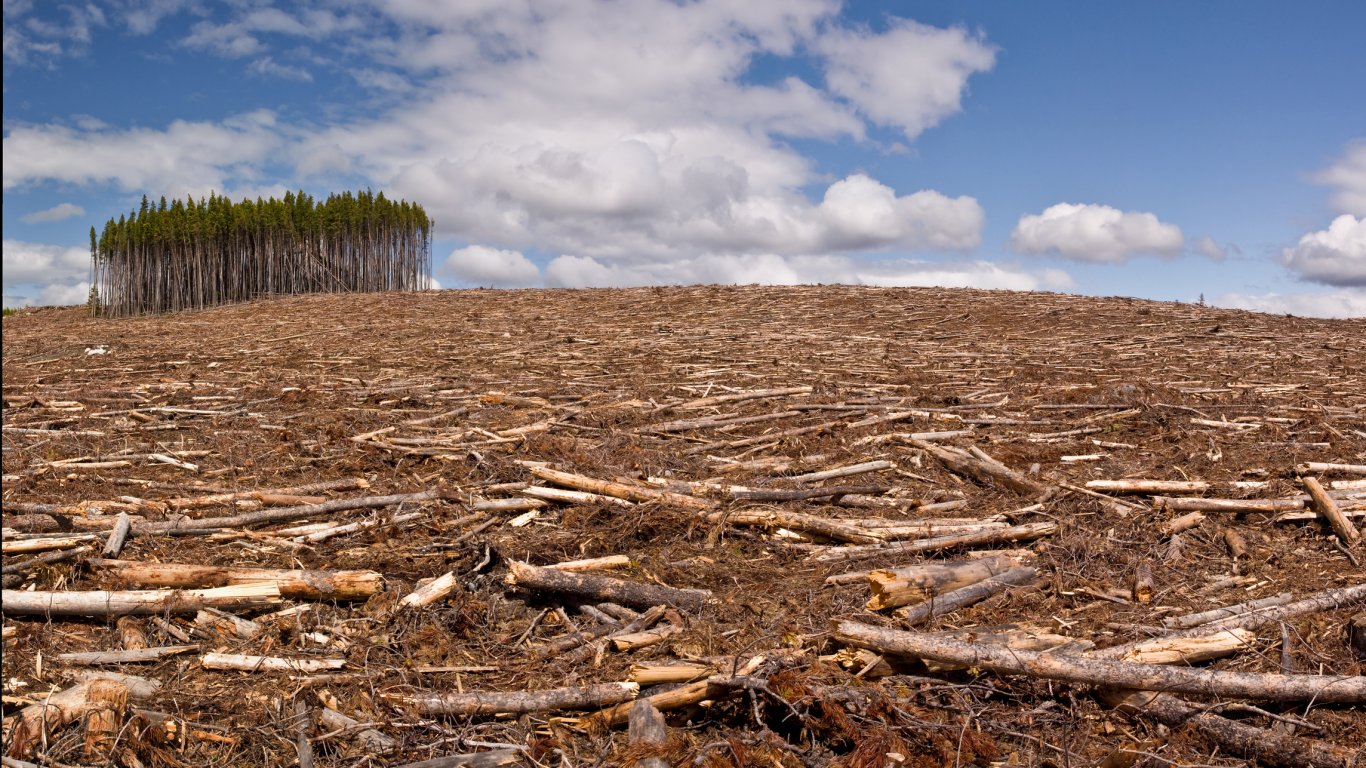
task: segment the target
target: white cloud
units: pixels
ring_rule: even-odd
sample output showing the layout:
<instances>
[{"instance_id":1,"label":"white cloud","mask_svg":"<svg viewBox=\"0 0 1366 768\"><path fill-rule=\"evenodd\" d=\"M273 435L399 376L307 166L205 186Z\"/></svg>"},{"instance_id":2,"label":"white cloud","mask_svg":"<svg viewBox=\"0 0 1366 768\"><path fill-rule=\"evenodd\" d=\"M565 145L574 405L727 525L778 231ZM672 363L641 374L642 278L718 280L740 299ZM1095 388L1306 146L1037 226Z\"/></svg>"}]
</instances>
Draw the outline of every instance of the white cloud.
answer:
<instances>
[{"instance_id":1,"label":"white cloud","mask_svg":"<svg viewBox=\"0 0 1366 768\"><path fill-rule=\"evenodd\" d=\"M453 251L437 269L439 275L452 278L457 282L490 287L525 287L539 284L541 275L538 267L520 252L496 249L478 245L473 245Z\"/></svg>"},{"instance_id":2,"label":"white cloud","mask_svg":"<svg viewBox=\"0 0 1366 768\"><path fill-rule=\"evenodd\" d=\"M85 209L78 205L64 202L48 209L27 214L21 217L22 222L30 224L59 221L69 218L86 215Z\"/></svg>"},{"instance_id":3,"label":"white cloud","mask_svg":"<svg viewBox=\"0 0 1366 768\"><path fill-rule=\"evenodd\" d=\"M90 248L68 247L3 239L3 282L7 292L12 284L34 284L79 279L87 277L90 266Z\"/></svg>"},{"instance_id":4,"label":"white cloud","mask_svg":"<svg viewBox=\"0 0 1366 768\"><path fill-rule=\"evenodd\" d=\"M1190 248L1194 253L1214 261L1222 261L1232 254L1242 253L1237 245L1232 243L1221 245L1210 236L1202 236L1195 239Z\"/></svg>"},{"instance_id":5,"label":"white cloud","mask_svg":"<svg viewBox=\"0 0 1366 768\"><path fill-rule=\"evenodd\" d=\"M1289 314L1306 317L1339 318L1366 318L1366 291L1350 288L1327 292L1272 293L1257 295L1231 293L1216 297L1210 303L1215 306L1277 314Z\"/></svg>"},{"instance_id":6,"label":"white cloud","mask_svg":"<svg viewBox=\"0 0 1366 768\"><path fill-rule=\"evenodd\" d=\"M968 287L1017 290L1064 289L1073 286L1071 278L1060 270L1026 271L1013 266L981 261L939 262L904 259L871 259L838 255L824 256L785 256L774 254L730 255L709 254L697 257L656 264L605 263L589 257L565 255L552 260L545 270L545 283L553 287L620 287L666 284L758 284L765 285L844 284L890 287L917 286Z\"/></svg>"},{"instance_id":7,"label":"white cloud","mask_svg":"<svg viewBox=\"0 0 1366 768\"><path fill-rule=\"evenodd\" d=\"M57 306L80 305L87 304L89 297L90 283L84 281L70 285L56 284L50 284L44 287L37 299L36 303L42 306Z\"/></svg>"},{"instance_id":8,"label":"white cloud","mask_svg":"<svg viewBox=\"0 0 1366 768\"><path fill-rule=\"evenodd\" d=\"M229 182L239 178L250 183L260 172L259 167L282 142L271 112L258 111L216 123L175 121L165 130L138 128L124 129L77 129L60 125L21 125L11 128L3 141L3 186L6 190L24 183L45 180L83 184L114 183L126 191L162 191L168 195L201 194L213 189L223 190Z\"/></svg>"},{"instance_id":9,"label":"white cloud","mask_svg":"<svg viewBox=\"0 0 1366 768\"><path fill-rule=\"evenodd\" d=\"M92 37L92 28L106 25L105 13L93 3L78 4L64 4L59 7L61 18L32 14L33 2L8 2L4 2L3 56L7 62L18 65L48 62L64 55L82 55L88 50Z\"/></svg>"},{"instance_id":10,"label":"white cloud","mask_svg":"<svg viewBox=\"0 0 1366 768\"><path fill-rule=\"evenodd\" d=\"M826 179L789 139L862 140L869 121L915 135L958 111L968 77L993 65L992 47L968 32L893 20L885 33L843 29L835 0L795 0L783 3L669 2L650 0L613 5L609 14L592 1L546 4L393 0L376 9L390 18L361 26L359 5L340 12L239 5L236 17L195 22L184 46L251 60L258 73L281 75L291 58L270 58L276 37L345 40L359 83L392 92L409 82L423 95L376 117L326 126L280 125L265 111L217 123L177 121L164 129L17 125L5 136L4 188L35 182L112 183L123 190L203 194L210 190L362 180L397 197L420 201L436 221L439 235L500 250L575 254L623 274L648 274L672 281L691 270L710 278L704 259L721 258L744 277L760 257L786 260L813 253L964 251L978 246L985 216L976 199L928 190L897 190L865 174ZM826 81L753 82L750 65L763 58L796 56L814 52L825 65ZM125 22L147 30L177 6L167 2L140 6L146 12Z\"/></svg>"},{"instance_id":11,"label":"white cloud","mask_svg":"<svg viewBox=\"0 0 1366 768\"><path fill-rule=\"evenodd\" d=\"M1161 222L1154 214L1143 212L1124 212L1106 205L1061 203L1048 208L1038 215L1023 215L1011 235L1011 246L1019 252L1038 254L1052 253L1073 260L1100 263L1120 263L1136 253L1174 255L1180 252L1185 240L1178 226Z\"/></svg>"},{"instance_id":12,"label":"white cloud","mask_svg":"<svg viewBox=\"0 0 1366 768\"><path fill-rule=\"evenodd\" d=\"M270 55L255 60L247 67L247 71L251 74L264 77L274 77L305 82L310 82L314 79L309 71L302 68L278 63Z\"/></svg>"},{"instance_id":13,"label":"white cloud","mask_svg":"<svg viewBox=\"0 0 1366 768\"><path fill-rule=\"evenodd\" d=\"M1348 144L1341 158L1331 166L1315 174L1313 179L1316 183L1336 189L1332 199L1339 212L1353 214L1359 217L1366 217L1366 139L1358 139Z\"/></svg>"},{"instance_id":14,"label":"white cloud","mask_svg":"<svg viewBox=\"0 0 1366 768\"><path fill-rule=\"evenodd\" d=\"M1350 214L1344 214L1334 219L1327 229L1309 233L1302 237L1296 245L1283 250L1281 256L1283 263L1305 280L1328 285L1366 287L1366 216L1360 219Z\"/></svg>"},{"instance_id":15,"label":"white cloud","mask_svg":"<svg viewBox=\"0 0 1366 768\"><path fill-rule=\"evenodd\" d=\"M971 74L988 70L994 65L995 49L961 28L941 29L902 19L893 19L885 33L874 33L864 30L834 30L820 37L814 48L826 59L826 80L831 90L848 100L862 113L878 124L900 128L910 140L961 109L961 96Z\"/></svg>"}]
</instances>

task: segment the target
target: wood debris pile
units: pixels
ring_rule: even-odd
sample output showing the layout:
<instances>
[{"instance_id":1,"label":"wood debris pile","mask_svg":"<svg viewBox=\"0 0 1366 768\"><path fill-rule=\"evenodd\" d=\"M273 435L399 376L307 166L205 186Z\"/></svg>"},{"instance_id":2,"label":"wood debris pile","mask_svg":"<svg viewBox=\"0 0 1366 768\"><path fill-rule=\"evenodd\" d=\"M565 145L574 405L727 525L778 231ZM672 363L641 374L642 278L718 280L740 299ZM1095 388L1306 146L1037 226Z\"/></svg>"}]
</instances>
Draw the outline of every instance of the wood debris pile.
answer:
<instances>
[{"instance_id":1,"label":"wood debris pile","mask_svg":"<svg viewBox=\"0 0 1366 768\"><path fill-rule=\"evenodd\" d=\"M615 765L1359 765L1366 722L1366 547L1366 321L1310 320L1133 300L937 289L697 288L311 296L152 318L93 320L76 309L25 311L4 320L4 754L9 764L362 766Z\"/></svg>"}]
</instances>

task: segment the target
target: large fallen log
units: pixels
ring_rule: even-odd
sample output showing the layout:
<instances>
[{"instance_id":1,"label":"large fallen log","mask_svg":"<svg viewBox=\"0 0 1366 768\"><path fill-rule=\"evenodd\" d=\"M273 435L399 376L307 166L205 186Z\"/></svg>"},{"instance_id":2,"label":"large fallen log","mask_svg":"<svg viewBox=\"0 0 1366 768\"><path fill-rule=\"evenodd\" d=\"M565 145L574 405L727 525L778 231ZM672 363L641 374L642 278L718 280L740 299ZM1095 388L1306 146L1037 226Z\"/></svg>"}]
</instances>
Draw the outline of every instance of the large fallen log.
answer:
<instances>
[{"instance_id":1,"label":"large fallen log","mask_svg":"<svg viewBox=\"0 0 1366 768\"><path fill-rule=\"evenodd\" d=\"M279 590L275 584L248 584L200 590L78 591L39 591L5 590L0 594L0 610L9 615L77 616L110 617L139 614L192 613L207 607L230 609L254 608L275 605L281 601Z\"/></svg>"},{"instance_id":2,"label":"large fallen log","mask_svg":"<svg viewBox=\"0 0 1366 768\"><path fill-rule=\"evenodd\" d=\"M919 565L893 569L874 570L867 575L871 596L865 607L869 610L883 610L925 601L935 596L976 583L1004 572L1021 564L1022 559L1005 556L990 556L976 559Z\"/></svg>"},{"instance_id":3,"label":"large fallen log","mask_svg":"<svg viewBox=\"0 0 1366 768\"><path fill-rule=\"evenodd\" d=\"M102 686L112 684L120 687L130 700L146 700L155 695L161 684L153 680L113 672L91 677L81 683L45 697L42 702L27 706L11 718L6 718L4 729L9 743L8 756L18 757L31 753L43 740L43 736L84 717L94 708L104 706L98 697L91 697L92 685L97 690Z\"/></svg>"},{"instance_id":4,"label":"large fallen log","mask_svg":"<svg viewBox=\"0 0 1366 768\"><path fill-rule=\"evenodd\" d=\"M635 502L658 502L689 509L702 510L711 508L713 503L692 496L640 486L598 479L538 466L529 466L528 471L539 479L562 486L574 489Z\"/></svg>"},{"instance_id":5,"label":"large fallen log","mask_svg":"<svg viewBox=\"0 0 1366 768\"><path fill-rule=\"evenodd\" d=\"M1124 711L1152 717L1172 729L1187 725L1224 750L1262 764L1294 768L1351 768L1359 763L1353 749L1316 740L1297 738L1289 733L1257 727L1223 717L1168 694L1136 691L1119 691L1106 696L1112 705Z\"/></svg>"},{"instance_id":6,"label":"large fallen log","mask_svg":"<svg viewBox=\"0 0 1366 768\"><path fill-rule=\"evenodd\" d=\"M627 581L590 573L575 573L540 567L516 561L510 561L506 581L509 585L522 587L534 591L553 592L638 607L647 608L662 604L697 612L712 595L708 590L686 589Z\"/></svg>"},{"instance_id":7,"label":"large fallen log","mask_svg":"<svg viewBox=\"0 0 1366 768\"><path fill-rule=\"evenodd\" d=\"M1236 697L1270 701L1309 701L1354 704L1366 703L1366 677L1356 676L1259 674L1161 666L1088 657L1007 649L991 645L969 643L940 636L892 630L845 620L836 625L835 640L881 652L951 663L1006 673L1084 684L1213 696Z\"/></svg>"},{"instance_id":8,"label":"large fallen log","mask_svg":"<svg viewBox=\"0 0 1366 768\"><path fill-rule=\"evenodd\" d=\"M191 588L205 588L247 584L269 583L277 585L281 597L288 599L331 600L366 600L383 589L385 580L379 572L364 570L285 570L100 559L88 559L87 566L106 572L121 586Z\"/></svg>"},{"instance_id":9,"label":"large fallen log","mask_svg":"<svg viewBox=\"0 0 1366 768\"><path fill-rule=\"evenodd\" d=\"M935 596L928 600L900 609L897 614L909 627L932 618L944 615L976 603L1003 592L1013 586L1022 586L1034 583L1039 575L1033 566L1020 566L981 581Z\"/></svg>"},{"instance_id":10,"label":"large fallen log","mask_svg":"<svg viewBox=\"0 0 1366 768\"><path fill-rule=\"evenodd\" d=\"M1055 533L1058 528L1056 523L1044 521L1024 524L1002 529L993 529L911 541L888 542L875 544L832 548L814 553L809 559L819 562L855 561L891 554L920 554L959 548L1031 540Z\"/></svg>"}]
</instances>

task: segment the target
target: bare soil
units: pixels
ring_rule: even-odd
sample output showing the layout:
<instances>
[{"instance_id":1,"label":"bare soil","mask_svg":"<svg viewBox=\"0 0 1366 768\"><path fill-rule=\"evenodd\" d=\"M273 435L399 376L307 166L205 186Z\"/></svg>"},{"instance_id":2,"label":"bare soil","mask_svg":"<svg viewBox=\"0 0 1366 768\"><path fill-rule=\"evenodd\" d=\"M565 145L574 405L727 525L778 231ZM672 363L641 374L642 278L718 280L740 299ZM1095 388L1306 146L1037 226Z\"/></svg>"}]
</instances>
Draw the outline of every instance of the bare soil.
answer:
<instances>
[{"instance_id":1,"label":"bare soil","mask_svg":"<svg viewBox=\"0 0 1366 768\"><path fill-rule=\"evenodd\" d=\"M519 765L631 765L652 751L628 744L625 728L588 727L581 711L425 717L403 702L403 693L538 690L628 680L634 663L700 659L727 673L760 653L768 658L750 682L668 714L670 765L1110 765L1249 765L1193 729L1107 708L1094 686L896 662L890 674L839 666L830 626L840 618L905 629L892 612L867 612L867 582L825 583L835 573L965 558L964 550L822 562L840 543L808 533L726 523L725 513L767 508L856 522L953 517L1056 523L1057 532L1036 540L971 548L1029 548L1042 580L915 626L926 633L1024 623L1106 647L1162 633L1162 618L1289 592L1298 597L1363 583L1365 549L1344 547L1321 520L1216 512L1172 541L1161 526L1175 515L1141 494L1110 499L1065 488L1098 479L1206 480L1210 498L1296 498L1300 462L1366 463L1366 320L1326 321L1135 300L944 289L696 287L570 291L481 291L293 297L175 315L106 320L74 308L25 310L3 319L5 589L88 590L121 587L112 573L82 566L103 541L61 563L19 567L37 555L7 550L43 526L38 511L66 530L122 509L153 523L178 513L155 502L362 477L369 487L321 494L333 499L443 489L444 499L217 531L132 537L120 556L128 561L379 571L386 587L364 602L322 602L248 640L193 628L193 614L138 619L153 645L177 644L176 629L201 650L296 658L345 658L343 670L314 674L204 670L198 653L113 668L162 683L155 700L137 705L180 719L189 731L168 742L129 726L112 756L113 765L299 765L297 701L314 766L398 765L448 755L514 747ZM537 655L540 645L595 623L577 598L529 592L505 583L509 559L540 565L623 554L631 563L601 576L712 592L702 610L669 613L683 631L639 650ZM73 681L62 653L120 649L114 619L6 615L3 666L7 754L57 764L106 764L84 756L81 724L56 729L37 747L12 744L9 715ZM1251 649L1202 665L1214 670L1362 675L1344 627L1360 605L1261 626ZM719 518L673 503L549 503L527 522L522 512L478 512L479 501L521 497L522 484L542 485L525 463L706 499ZM1301 703L1216 708L1231 720L1355 750L1366 732L1366 707ZM940 444L979 449L1051 490L1041 500L949 469L898 433L971 430ZM761 489L809 488L791 476L878 460L893 466L825 484L874 486L864 507L839 497L757 503L694 485L703 481ZM395 740L386 754L316 721L325 704ZM381 521L381 525L304 545L274 531L303 523ZM422 609L396 607L420 582L449 573L458 579L452 595ZM1144 604L1131 589L1141 564L1153 573L1154 597ZM799 387L806 391L693 405L697 399ZM179 512L199 519L252 510L231 503ZM769 417L688 429L669 421ZM1337 496L1349 515L1364 503L1349 490ZM1232 558L1227 530L1247 543L1244 556ZM966 501L952 512L924 513L923 506ZM145 457L152 452L194 465L192 469ZM250 619L303 601L238 614Z\"/></svg>"}]
</instances>

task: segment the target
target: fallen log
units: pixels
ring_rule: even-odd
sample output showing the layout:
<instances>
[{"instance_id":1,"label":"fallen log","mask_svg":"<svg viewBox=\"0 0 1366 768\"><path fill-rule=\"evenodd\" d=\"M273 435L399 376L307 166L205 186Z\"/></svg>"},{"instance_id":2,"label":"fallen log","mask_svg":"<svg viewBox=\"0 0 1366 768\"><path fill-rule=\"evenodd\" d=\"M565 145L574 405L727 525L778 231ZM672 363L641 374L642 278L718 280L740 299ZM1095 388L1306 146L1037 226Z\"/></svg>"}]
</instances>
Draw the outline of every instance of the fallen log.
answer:
<instances>
[{"instance_id":1,"label":"fallen log","mask_svg":"<svg viewBox=\"0 0 1366 768\"><path fill-rule=\"evenodd\" d=\"M1034 583L1037 578L1037 570L1031 566L1023 566L1012 569L978 582L935 596L928 600L897 610L896 615L909 627L934 617L944 615L973 604L1005 591L1013 586L1021 586Z\"/></svg>"},{"instance_id":2,"label":"fallen log","mask_svg":"<svg viewBox=\"0 0 1366 768\"><path fill-rule=\"evenodd\" d=\"M1353 704L1366 703L1366 677L1356 676L1259 674L1161 666L1089 657L1008 649L990 645L969 643L926 634L887 629L845 620L836 625L835 640L881 652L958 664L1009 674L1019 674L1046 679L1094 685L1273 701L1308 701Z\"/></svg>"},{"instance_id":3,"label":"fallen log","mask_svg":"<svg viewBox=\"0 0 1366 768\"><path fill-rule=\"evenodd\" d=\"M206 653L200 658L203 669L254 672L284 672L311 673L344 668L346 659L308 658L291 658L219 653Z\"/></svg>"},{"instance_id":4,"label":"fallen log","mask_svg":"<svg viewBox=\"0 0 1366 768\"><path fill-rule=\"evenodd\" d=\"M1059 527L1054 522L1035 522L998 530L990 530L903 542L894 542L835 548L815 553L808 558L817 562L835 562L861 560L888 554L918 554L974 546L1031 540L1055 533Z\"/></svg>"},{"instance_id":5,"label":"fallen log","mask_svg":"<svg viewBox=\"0 0 1366 768\"><path fill-rule=\"evenodd\" d=\"M237 528L256 525L287 522L342 511L377 508L401 504L414 504L435 500L457 500L458 494L443 486L420 492L333 500L324 503L285 507L224 517L192 519L184 518L167 522L133 522L133 535L174 535L185 532L219 528Z\"/></svg>"},{"instance_id":6,"label":"fallen log","mask_svg":"<svg viewBox=\"0 0 1366 768\"><path fill-rule=\"evenodd\" d=\"M843 524L828 518L774 508L739 510L712 513L707 519L713 522L741 526L764 527L781 527L801 532L815 534L839 541L858 543L873 543L885 540L873 531Z\"/></svg>"},{"instance_id":7,"label":"fallen log","mask_svg":"<svg viewBox=\"0 0 1366 768\"><path fill-rule=\"evenodd\" d=\"M574 573L539 567L516 561L510 561L506 583L534 591L553 592L645 608L663 604L697 612L711 596L710 590L685 589L626 581L590 573Z\"/></svg>"},{"instance_id":8,"label":"fallen log","mask_svg":"<svg viewBox=\"0 0 1366 768\"><path fill-rule=\"evenodd\" d=\"M949 446L943 446L921 440L910 439L909 444L933 456L954 472L970 476L990 484L998 484L1026 495L1036 496L1044 494L1044 487L987 455L979 450L967 451Z\"/></svg>"},{"instance_id":9,"label":"fallen log","mask_svg":"<svg viewBox=\"0 0 1366 768\"><path fill-rule=\"evenodd\" d=\"M58 729L84 717L94 708L104 706L98 697L92 697L92 686L101 686L112 683L123 688L129 700L146 700L155 695L162 684L156 681L129 675L107 673L89 678L83 682L45 697L42 702L27 706L12 718L6 718L6 733L9 744L8 754L13 758L30 754L44 741L44 734L52 734Z\"/></svg>"},{"instance_id":10,"label":"fallen log","mask_svg":"<svg viewBox=\"0 0 1366 768\"><path fill-rule=\"evenodd\" d=\"M281 598L317 600L365 600L384 589L384 578L379 572L364 570L284 570L104 559L91 559L86 562L91 568L108 573L120 586L203 588L265 583L277 585Z\"/></svg>"},{"instance_id":11,"label":"fallen log","mask_svg":"<svg viewBox=\"0 0 1366 768\"><path fill-rule=\"evenodd\" d=\"M0 594L0 611L9 615L77 616L110 617L129 615L153 615L169 613L193 613L205 607L230 608L254 608L275 605L281 601L279 590L274 583L237 585L203 590L87 591L69 591L65 592L5 590Z\"/></svg>"},{"instance_id":12,"label":"fallen log","mask_svg":"<svg viewBox=\"0 0 1366 768\"><path fill-rule=\"evenodd\" d=\"M671 711L696 704L727 691L720 683L727 680L748 675L757 670L767 661L767 656L759 655L752 658L736 671L734 675L719 675L645 698L659 711ZM596 726L609 727L627 722L633 703L621 704L598 711L579 721L580 726L592 728Z\"/></svg>"},{"instance_id":13,"label":"fallen log","mask_svg":"<svg viewBox=\"0 0 1366 768\"><path fill-rule=\"evenodd\" d=\"M971 585L1004 572L1019 565L1022 559L1003 556L995 556L976 559L871 571L867 577L871 595L865 606L869 610L882 610L917 603L938 595Z\"/></svg>"},{"instance_id":14,"label":"fallen log","mask_svg":"<svg viewBox=\"0 0 1366 768\"><path fill-rule=\"evenodd\" d=\"M1277 595L1228 606L1224 606L1189 614L1167 617L1162 620L1163 626L1172 629L1186 629L1218 620L1243 614L1260 609L1282 605L1292 602L1294 598L1293 593L1286 592Z\"/></svg>"},{"instance_id":15,"label":"fallen log","mask_svg":"<svg viewBox=\"0 0 1366 768\"><path fill-rule=\"evenodd\" d=\"M637 502L658 502L695 510L703 510L712 508L711 502L691 496L640 486L602 480L539 466L528 466L528 471L536 477L548 482L574 489Z\"/></svg>"},{"instance_id":16,"label":"fallen log","mask_svg":"<svg viewBox=\"0 0 1366 768\"><path fill-rule=\"evenodd\" d=\"M1307 476L1301 479L1304 487L1312 501L1312 505L1320 517L1324 519L1330 528L1346 546L1351 547L1360 541L1360 535L1352 524L1346 519L1336 503L1328 494L1316 478Z\"/></svg>"},{"instance_id":17,"label":"fallen log","mask_svg":"<svg viewBox=\"0 0 1366 768\"><path fill-rule=\"evenodd\" d=\"M199 650L197 645L179 645L177 646L165 646L102 652L79 652L59 654L55 658L61 663L86 666L93 666L157 661L165 657Z\"/></svg>"},{"instance_id":18,"label":"fallen log","mask_svg":"<svg viewBox=\"0 0 1366 768\"><path fill-rule=\"evenodd\" d=\"M1084 484L1086 489L1106 493L1153 495L1170 494L1192 494L1203 493L1209 489L1209 483L1204 481L1179 481L1144 479L1105 480L1090 480Z\"/></svg>"},{"instance_id":19,"label":"fallen log","mask_svg":"<svg viewBox=\"0 0 1366 768\"><path fill-rule=\"evenodd\" d=\"M636 755L634 765L638 768L669 768L673 764L662 757L669 741L668 729L662 714L648 699L639 699L634 702L628 718L628 739L633 751Z\"/></svg>"},{"instance_id":20,"label":"fallen log","mask_svg":"<svg viewBox=\"0 0 1366 768\"><path fill-rule=\"evenodd\" d=\"M1135 691L1119 691L1107 696L1111 703L1123 711L1151 717L1170 728L1189 726L1225 751L1262 764L1294 768L1352 768L1357 765L1356 753L1352 749L1315 740L1298 738L1286 732L1256 727L1209 712L1170 694Z\"/></svg>"},{"instance_id":21,"label":"fallen log","mask_svg":"<svg viewBox=\"0 0 1366 768\"><path fill-rule=\"evenodd\" d=\"M1191 664L1231 655L1241 650L1251 648L1256 635L1246 629L1228 629L1201 636L1174 638L1156 638L1138 643L1121 656L1121 660L1149 664Z\"/></svg>"},{"instance_id":22,"label":"fallen log","mask_svg":"<svg viewBox=\"0 0 1366 768\"><path fill-rule=\"evenodd\" d=\"M517 714L542 711L587 709L614 705L635 699L639 689L639 684L627 682L615 682L585 686L532 691L447 693L443 694L385 694L384 699L400 705L412 706L418 713L426 715L484 716L502 713Z\"/></svg>"}]
</instances>

